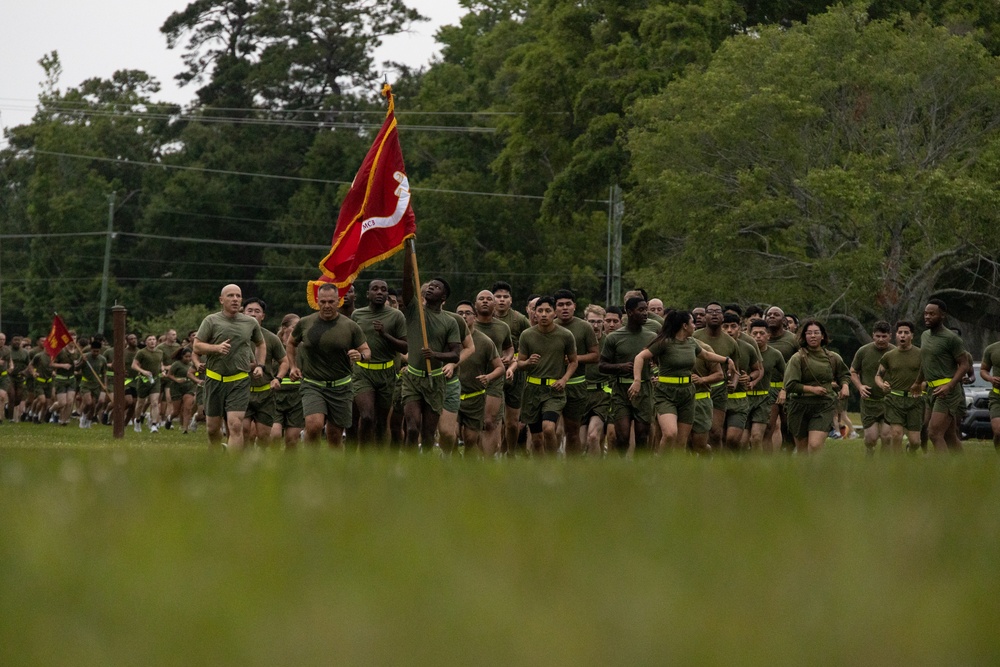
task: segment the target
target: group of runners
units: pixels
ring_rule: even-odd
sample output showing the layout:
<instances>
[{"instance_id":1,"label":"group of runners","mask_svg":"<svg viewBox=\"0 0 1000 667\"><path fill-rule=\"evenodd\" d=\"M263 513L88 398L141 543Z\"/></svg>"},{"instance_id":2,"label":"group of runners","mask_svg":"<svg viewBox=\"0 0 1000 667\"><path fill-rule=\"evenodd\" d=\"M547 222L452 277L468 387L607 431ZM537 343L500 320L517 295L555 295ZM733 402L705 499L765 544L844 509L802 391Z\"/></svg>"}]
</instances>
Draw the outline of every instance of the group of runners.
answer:
<instances>
[{"instance_id":1,"label":"group of runners","mask_svg":"<svg viewBox=\"0 0 1000 667\"><path fill-rule=\"evenodd\" d=\"M140 339L135 333L126 336L126 417L137 431L174 426L188 432L204 419L210 443L237 448L250 444L344 443L345 438L362 446L392 445L485 457L523 453L596 456L639 451L817 451L834 434L852 385L860 395L864 442L869 451L911 449L961 450L958 428L966 407L963 389L973 363L959 336L946 326L946 304L932 299L924 308L922 333L909 321L875 323L871 342L861 347L849 365L832 349L824 323L814 319L800 321L777 306L742 308L715 302L688 310L665 309L663 302L637 289L624 294L624 307L587 306L578 317L575 293L567 289L528 298L524 315L513 308L513 287L502 280L447 309L452 297L448 281L438 277L415 289L411 259L406 255L402 289L397 294L383 279L368 282L365 307L355 307L354 287L342 296L334 285L322 285L317 292L318 311L307 316L285 315L277 332L265 330L266 304L259 298L244 299L238 285L225 285L219 296L221 308L181 341L174 330ZM69 423L75 410L81 427L108 422L112 398L111 349L100 336L73 341L52 360L42 348L17 337L8 345L0 333L0 400L14 421ZM990 373L1000 362L1000 344L991 345L984 354L981 375L994 386L990 401L996 444L1000 448L1000 377Z\"/></svg>"}]
</instances>

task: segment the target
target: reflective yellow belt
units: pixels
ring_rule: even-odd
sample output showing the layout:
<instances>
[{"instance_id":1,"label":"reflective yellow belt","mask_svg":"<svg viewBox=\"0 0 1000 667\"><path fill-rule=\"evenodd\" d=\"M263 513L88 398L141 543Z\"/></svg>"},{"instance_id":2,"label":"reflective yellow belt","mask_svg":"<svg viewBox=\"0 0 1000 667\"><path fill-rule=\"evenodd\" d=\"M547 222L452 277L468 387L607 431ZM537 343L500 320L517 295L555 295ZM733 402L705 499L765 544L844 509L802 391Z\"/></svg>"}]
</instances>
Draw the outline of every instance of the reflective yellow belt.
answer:
<instances>
[{"instance_id":1,"label":"reflective yellow belt","mask_svg":"<svg viewBox=\"0 0 1000 667\"><path fill-rule=\"evenodd\" d=\"M709 385L711 389L712 388L716 388L724 385L725 381L723 380Z\"/></svg>"},{"instance_id":2,"label":"reflective yellow belt","mask_svg":"<svg viewBox=\"0 0 1000 667\"><path fill-rule=\"evenodd\" d=\"M727 395L729 399L744 399L748 396L746 392L735 392Z\"/></svg>"},{"instance_id":3,"label":"reflective yellow belt","mask_svg":"<svg viewBox=\"0 0 1000 667\"><path fill-rule=\"evenodd\" d=\"M460 395L460 400L464 400L485 394L485 389L477 391Z\"/></svg>"},{"instance_id":4,"label":"reflective yellow belt","mask_svg":"<svg viewBox=\"0 0 1000 667\"><path fill-rule=\"evenodd\" d=\"M747 392L747 395L752 396L766 396L770 394L770 393L769 389L768 391L751 391Z\"/></svg>"},{"instance_id":5,"label":"reflective yellow belt","mask_svg":"<svg viewBox=\"0 0 1000 667\"><path fill-rule=\"evenodd\" d=\"M933 388L944 385L951 381L951 378L944 378L927 382L928 386Z\"/></svg>"},{"instance_id":6,"label":"reflective yellow belt","mask_svg":"<svg viewBox=\"0 0 1000 667\"><path fill-rule=\"evenodd\" d=\"M991 392L991 393L1000 394L1000 389L994 387Z\"/></svg>"},{"instance_id":7,"label":"reflective yellow belt","mask_svg":"<svg viewBox=\"0 0 1000 667\"><path fill-rule=\"evenodd\" d=\"M72 379L72 376L62 376L57 374L55 377L56 380L68 380Z\"/></svg>"},{"instance_id":8,"label":"reflective yellow belt","mask_svg":"<svg viewBox=\"0 0 1000 667\"><path fill-rule=\"evenodd\" d=\"M710 399L711 397L711 392L699 392L695 394L695 400L701 400Z\"/></svg>"},{"instance_id":9,"label":"reflective yellow belt","mask_svg":"<svg viewBox=\"0 0 1000 667\"><path fill-rule=\"evenodd\" d=\"M598 382L596 383L588 383L586 387L588 391L597 391L599 390L604 391L607 387L606 383L602 382Z\"/></svg>"},{"instance_id":10,"label":"reflective yellow belt","mask_svg":"<svg viewBox=\"0 0 1000 667\"><path fill-rule=\"evenodd\" d=\"M559 380L555 379L550 379L540 378L532 376L528 376L526 381L530 384L539 385L550 386L554 384Z\"/></svg>"},{"instance_id":11,"label":"reflective yellow belt","mask_svg":"<svg viewBox=\"0 0 1000 667\"><path fill-rule=\"evenodd\" d=\"M359 361L355 362L359 367L369 370L383 370L391 368L395 365L393 360L389 360L389 361L381 363L376 363Z\"/></svg>"},{"instance_id":12,"label":"reflective yellow belt","mask_svg":"<svg viewBox=\"0 0 1000 667\"><path fill-rule=\"evenodd\" d=\"M226 383L237 381L250 377L247 372L243 372L228 376L224 376L214 371L205 368L205 373L208 378Z\"/></svg>"},{"instance_id":13,"label":"reflective yellow belt","mask_svg":"<svg viewBox=\"0 0 1000 667\"><path fill-rule=\"evenodd\" d=\"M586 382L586 375L581 375L579 376L575 376L570 378L566 383L567 386L572 385L580 384Z\"/></svg>"},{"instance_id":14,"label":"reflective yellow belt","mask_svg":"<svg viewBox=\"0 0 1000 667\"><path fill-rule=\"evenodd\" d=\"M661 376L657 379L660 383L671 384L687 384L691 382L690 376L683 377L677 376Z\"/></svg>"},{"instance_id":15,"label":"reflective yellow belt","mask_svg":"<svg viewBox=\"0 0 1000 667\"><path fill-rule=\"evenodd\" d=\"M630 384L634 382L634 379L631 377L620 376L618 379L619 383L624 384Z\"/></svg>"},{"instance_id":16,"label":"reflective yellow belt","mask_svg":"<svg viewBox=\"0 0 1000 667\"><path fill-rule=\"evenodd\" d=\"M903 391L901 391L891 390L889 393L894 396L906 396L907 392ZM995 393L998 390L994 389Z\"/></svg>"},{"instance_id":17,"label":"reflective yellow belt","mask_svg":"<svg viewBox=\"0 0 1000 667\"><path fill-rule=\"evenodd\" d=\"M1 372L0 373L0 377L7 376L8 374L8 372L7 371L3 371Z\"/></svg>"},{"instance_id":18,"label":"reflective yellow belt","mask_svg":"<svg viewBox=\"0 0 1000 667\"><path fill-rule=\"evenodd\" d=\"M409 373L418 377L428 377L428 375L432 377L441 376L444 371L442 366L433 370L428 374L427 372L414 368L412 365L408 365L406 369Z\"/></svg>"},{"instance_id":19,"label":"reflective yellow belt","mask_svg":"<svg viewBox=\"0 0 1000 667\"><path fill-rule=\"evenodd\" d=\"M301 384L300 381L294 381L287 377L280 380L280 384L283 386L298 386Z\"/></svg>"},{"instance_id":20,"label":"reflective yellow belt","mask_svg":"<svg viewBox=\"0 0 1000 667\"><path fill-rule=\"evenodd\" d=\"M257 386L251 386L251 392L256 393L260 393L264 392L269 391L271 387L268 383L267 385Z\"/></svg>"},{"instance_id":21,"label":"reflective yellow belt","mask_svg":"<svg viewBox=\"0 0 1000 667\"><path fill-rule=\"evenodd\" d=\"M783 381L771 381L770 385L772 389L775 388L783 388Z\"/></svg>"},{"instance_id":22,"label":"reflective yellow belt","mask_svg":"<svg viewBox=\"0 0 1000 667\"><path fill-rule=\"evenodd\" d=\"M302 380L311 384L327 388L331 388L343 386L349 384L353 379L349 376L337 380L327 381L319 381L303 377Z\"/></svg>"},{"instance_id":23,"label":"reflective yellow belt","mask_svg":"<svg viewBox=\"0 0 1000 667\"><path fill-rule=\"evenodd\" d=\"M42 383L44 384L52 382L52 380L50 379L45 379L40 377L36 377L36 382Z\"/></svg>"}]
</instances>

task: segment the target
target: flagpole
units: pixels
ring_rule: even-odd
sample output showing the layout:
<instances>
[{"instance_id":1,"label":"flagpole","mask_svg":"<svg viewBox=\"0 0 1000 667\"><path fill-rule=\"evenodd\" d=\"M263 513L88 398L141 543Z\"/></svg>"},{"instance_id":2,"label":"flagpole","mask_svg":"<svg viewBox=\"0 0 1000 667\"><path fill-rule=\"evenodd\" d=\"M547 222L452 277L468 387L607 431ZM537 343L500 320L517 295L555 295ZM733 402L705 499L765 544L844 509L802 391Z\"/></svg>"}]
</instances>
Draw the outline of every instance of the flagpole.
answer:
<instances>
[{"instance_id":1,"label":"flagpole","mask_svg":"<svg viewBox=\"0 0 1000 667\"><path fill-rule=\"evenodd\" d=\"M417 301L419 319L421 327L422 339L424 348L429 347L426 324L422 300L421 284L420 282L415 247L415 239L411 236L407 248L411 255L413 270L413 277L415 285L415 293ZM432 371L431 362L428 357L425 362L428 374Z\"/></svg>"}]
</instances>

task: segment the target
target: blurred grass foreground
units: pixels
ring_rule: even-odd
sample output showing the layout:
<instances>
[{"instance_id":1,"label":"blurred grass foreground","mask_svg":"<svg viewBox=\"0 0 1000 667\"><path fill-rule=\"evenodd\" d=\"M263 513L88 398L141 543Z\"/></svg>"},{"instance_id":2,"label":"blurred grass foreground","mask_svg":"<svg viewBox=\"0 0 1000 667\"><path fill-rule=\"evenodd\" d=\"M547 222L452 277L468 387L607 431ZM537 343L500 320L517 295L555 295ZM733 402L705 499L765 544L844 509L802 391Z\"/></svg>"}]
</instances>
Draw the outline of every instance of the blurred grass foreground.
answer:
<instances>
[{"instance_id":1,"label":"blurred grass foreground","mask_svg":"<svg viewBox=\"0 0 1000 667\"><path fill-rule=\"evenodd\" d=\"M0 433L0 665L528 664L533 665L681 664L984 665L1000 662L1000 464L991 443L971 443L963 456L865 456L860 440L831 443L819 457L750 457L468 461L397 453L266 450L233 455L209 451L202 436L161 433L111 445L107 431L7 426Z\"/></svg>"}]
</instances>

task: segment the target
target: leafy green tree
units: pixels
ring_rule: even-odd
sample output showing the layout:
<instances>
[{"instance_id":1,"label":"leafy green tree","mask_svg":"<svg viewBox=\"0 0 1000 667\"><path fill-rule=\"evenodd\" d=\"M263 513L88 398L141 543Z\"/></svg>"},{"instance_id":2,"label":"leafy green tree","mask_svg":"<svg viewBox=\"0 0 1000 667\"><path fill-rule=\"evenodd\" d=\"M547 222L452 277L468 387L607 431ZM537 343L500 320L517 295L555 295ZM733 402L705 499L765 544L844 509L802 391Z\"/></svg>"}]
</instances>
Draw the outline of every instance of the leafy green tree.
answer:
<instances>
[{"instance_id":1,"label":"leafy green tree","mask_svg":"<svg viewBox=\"0 0 1000 667\"><path fill-rule=\"evenodd\" d=\"M692 69L661 94L637 105L629 141L636 185L628 200L628 214L635 230L630 246L633 278L683 305L721 296L748 301L778 302L796 310L846 320L860 333L866 321L916 316L930 296L943 296L959 305L977 303L997 312L993 273L997 235L997 153L1000 143L996 60L971 38L956 36L921 19L871 21L855 8L839 8L792 29L763 28L755 35L727 40L705 70Z\"/></svg>"},{"instance_id":2,"label":"leafy green tree","mask_svg":"<svg viewBox=\"0 0 1000 667\"><path fill-rule=\"evenodd\" d=\"M117 199L142 190L143 170L127 161L147 162L153 159L167 130L165 116L140 115L133 112L153 107L152 97L159 89L158 83L142 71L120 70L107 80L93 78L63 92L57 88L62 67L55 51L40 61L47 76L33 123L15 128L8 133L10 157L21 162L22 185L18 190L26 217L26 233L41 235L28 242L30 253L20 273L23 316L31 330L47 329L54 311L60 312L69 325L85 329L96 328L110 197L117 193ZM128 232L134 230L135 208L125 208L116 212L116 230ZM127 294L127 285L113 281L108 292L112 301ZM116 246L116 257L128 257L127 241ZM80 156L95 156L93 161Z\"/></svg>"}]
</instances>

